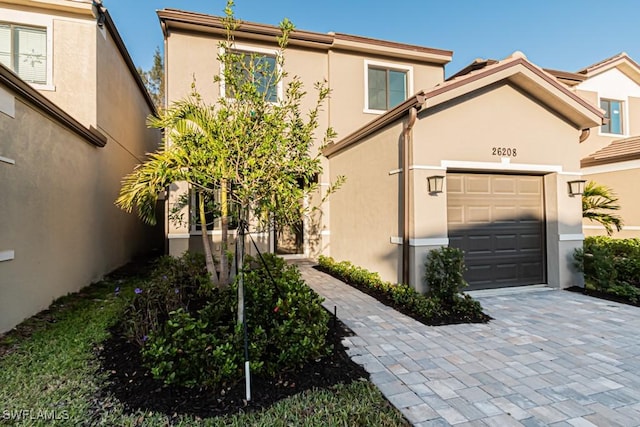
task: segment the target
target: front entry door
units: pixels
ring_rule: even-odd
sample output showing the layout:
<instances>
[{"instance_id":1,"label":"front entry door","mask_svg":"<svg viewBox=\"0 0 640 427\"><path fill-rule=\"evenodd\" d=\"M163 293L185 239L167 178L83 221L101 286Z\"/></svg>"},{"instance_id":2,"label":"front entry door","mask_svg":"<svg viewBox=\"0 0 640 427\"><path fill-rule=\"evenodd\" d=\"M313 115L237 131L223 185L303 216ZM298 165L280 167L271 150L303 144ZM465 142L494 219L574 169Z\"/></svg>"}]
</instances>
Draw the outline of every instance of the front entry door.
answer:
<instances>
[{"instance_id":1,"label":"front entry door","mask_svg":"<svg viewBox=\"0 0 640 427\"><path fill-rule=\"evenodd\" d=\"M276 230L275 249L275 253L279 255L293 255L304 254L304 223L301 221L292 227L285 227Z\"/></svg>"}]
</instances>

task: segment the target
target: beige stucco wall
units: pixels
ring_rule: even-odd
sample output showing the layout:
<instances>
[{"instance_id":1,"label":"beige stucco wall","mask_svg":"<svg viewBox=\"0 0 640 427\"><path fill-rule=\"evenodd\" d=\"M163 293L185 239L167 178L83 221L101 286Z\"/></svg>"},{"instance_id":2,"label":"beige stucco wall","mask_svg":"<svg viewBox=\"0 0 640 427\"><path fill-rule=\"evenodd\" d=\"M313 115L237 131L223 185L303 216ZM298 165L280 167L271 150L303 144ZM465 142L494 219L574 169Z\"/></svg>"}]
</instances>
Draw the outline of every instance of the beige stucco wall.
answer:
<instances>
[{"instance_id":1,"label":"beige stucco wall","mask_svg":"<svg viewBox=\"0 0 640 427\"><path fill-rule=\"evenodd\" d=\"M65 20L54 17L53 24L53 82L54 90L42 90L41 93L65 110L85 126L96 125L96 115L97 103L95 94L97 83L97 50L96 41L98 34L98 30L94 20Z\"/></svg>"},{"instance_id":2,"label":"beige stucco wall","mask_svg":"<svg viewBox=\"0 0 640 427\"><path fill-rule=\"evenodd\" d=\"M640 199L638 196L638 178L640 171L636 166L636 168L600 173L587 173L582 178L589 181L595 181L597 184L604 185L612 189L619 199L618 204L622 207L616 214L622 218L624 224L623 230L619 232L614 230L612 237L619 238L636 238L640 237ZM585 235L591 236L598 235L606 235L604 228L595 222L586 220L583 222Z\"/></svg>"},{"instance_id":3,"label":"beige stucco wall","mask_svg":"<svg viewBox=\"0 0 640 427\"><path fill-rule=\"evenodd\" d=\"M419 115L418 121L414 131L414 162L418 164L435 165L440 166L441 160L461 160L477 162L501 163L501 156L493 155L493 147L515 148L518 154L510 158L509 163L544 165L555 165L561 167L566 171L579 171L579 158L575 156L580 132L534 100L509 85L502 85L490 87L466 97L463 102L453 102Z\"/></svg>"},{"instance_id":4,"label":"beige stucco wall","mask_svg":"<svg viewBox=\"0 0 640 427\"><path fill-rule=\"evenodd\" d=\"M145 249L145 241L141 239L144 231L135 217L119 210L113 203L119 188L122 169L133 169L133 161L123 148L109 140L105 148L96 148L62 126L20 100L15 99L15 119L0 112L0 132L2 136L1 156L15 160L15 164L0 163L0 181L4 185L0 214L3 225L0 229L1 251L14 250L16 259L0 262L0 332L7 330L25 318L48 306L52 300L69 292L76 291L129 260L133 256Z\"/></svg>"},{"instance_id":5,"label":"beige stucco wall","mask_svg":"<svg viewBox=\"0 0 640 427\"><path fill-rule=\"evenodd\" d=\"M347 260L380 274L383 279L395 282L400 281L402 246L391 242L392 237L402 236L399 219L401 175L398 171L402 164L399 157L402 131L402 123L398 122L330 159L331 174L334 178L339 175L346 175L346 181L342 188L331 197L331 234L330 255L339 261Z\"/></svg>"},{"instance_id":6,"label":"beige stucco wall","mask_svg":"<svg viewBox=\"0 0 640 427\"><path fill-rule=\"evenodd\" d=\"M332 89L332 96L330 101L329 110L331 124L338 133L339 137L344 137L378 116L379 114L365 112L366 107L365 92L365 61L373 61L394 66L411 67L413 76L413 91L410 95L424 89L429 89L444 80L444 66L422 63L414 61L405 61L342 51L329 51L328 56L330 85Z\"/></svg>"}]
</instances>

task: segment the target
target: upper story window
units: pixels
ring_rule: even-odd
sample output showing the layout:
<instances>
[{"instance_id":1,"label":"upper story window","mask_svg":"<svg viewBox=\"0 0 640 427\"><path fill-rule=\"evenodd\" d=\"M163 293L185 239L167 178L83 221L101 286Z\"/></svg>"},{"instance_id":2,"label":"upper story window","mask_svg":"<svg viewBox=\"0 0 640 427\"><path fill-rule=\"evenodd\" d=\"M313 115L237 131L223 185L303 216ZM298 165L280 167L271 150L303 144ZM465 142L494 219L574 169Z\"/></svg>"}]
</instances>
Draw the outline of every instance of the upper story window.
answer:
<instances>
[{"instance_id":1,"label":"upper story window","mask_svg":"<svg viewBox=\"0 0 640 427\"><path fill-rule=\"evenodd\" d=\"M43 28L4 23L0 23L0 63L11 69L24 80L31 83L42 84L47 84L47 29Z\"/></svg>"},{"instance_id":2,"label":"upper story window","mask_svg":"<svg viewBox=\"0 0 640 427\"><path fill-rule=\"evenodd\" d=\"M283 87L282 80L279 81L279 67L277 59L277 51L272 50L234 45L228 54L232 56L231 59L234 69L234 76L238 76L238 80L233 85L239 88L242 84L247 83L254 85L259 93L265 96L266 101L275 103L282 98L283 92ZM221 87L223 96L229 97L233 97L233 89L228 82L222 81Z\"/></svg>"},{"instance_id":3,"label":"upper story window","mask_svg":"<svg viewBox=\"0 0 640 427\"><path fill-rule=\"evenodd\" d=\"M365 112L384 112L394 107L402 102L408 97L412 90L412 68L406 66L374 62L365 60Z\"/></svg>"},{"instance_id":4,"label":"upper story window","mask_svg":"<svg viewBox=\"0 0 640 427\"><path fill-rule=\"evenodd\" d=\"M600 106L605 112L605 117L609 122L601 126L601 133L618 134L624 134L623 124L623 109L624 105L622 101L610 99L600 99Z\"/></svg>"}]
</instances>

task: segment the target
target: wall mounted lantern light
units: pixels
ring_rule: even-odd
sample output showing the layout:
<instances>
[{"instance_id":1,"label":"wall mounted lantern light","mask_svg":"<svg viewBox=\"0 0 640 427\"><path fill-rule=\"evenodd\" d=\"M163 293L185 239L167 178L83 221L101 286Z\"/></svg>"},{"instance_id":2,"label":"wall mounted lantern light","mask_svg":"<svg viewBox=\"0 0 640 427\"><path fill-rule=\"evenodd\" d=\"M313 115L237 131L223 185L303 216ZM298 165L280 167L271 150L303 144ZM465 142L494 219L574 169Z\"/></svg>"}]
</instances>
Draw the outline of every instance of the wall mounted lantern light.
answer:
<instances>
[{"instance_id":1,"label":"wall mounted lantern light","mask_svg":"<svg viewBox=\"0 0 640 427\"><path fill-rule=\"evenodd\" d=\"M568 191L570 196L582 196L584 192L585 184L586 180L574 180L568 182Z\"/></svg>"},{"instance_id":2,"label":"wall mounted lantern light","mask_svg":"<svg viewBox=\"0 0 640 427\"><path fill-rule=\"evenodd\" d=\"M433 194L442 193L443 191L444 176L440 175L435 175L427 177L428 186L428 190L430 194Z\"/></svg>"}]
</instances>

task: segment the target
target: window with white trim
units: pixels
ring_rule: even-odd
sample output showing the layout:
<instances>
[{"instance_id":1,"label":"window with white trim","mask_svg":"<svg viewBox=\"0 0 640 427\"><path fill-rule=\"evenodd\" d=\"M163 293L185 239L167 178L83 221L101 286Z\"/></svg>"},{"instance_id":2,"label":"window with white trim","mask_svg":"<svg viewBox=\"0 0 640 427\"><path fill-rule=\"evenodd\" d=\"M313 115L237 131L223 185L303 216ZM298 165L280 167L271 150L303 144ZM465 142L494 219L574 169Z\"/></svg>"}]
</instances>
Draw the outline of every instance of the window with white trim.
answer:
<instances>
[{"instance_id":1,"label":"window with white trim","mask_svg":"<svg viewBox=\"0 0 640 427\"><path fill-rule=\"evenodd\" d=\"M7 23L0 23L0 63L11 69L24 80L31 83L43 84L47 84L47 28L37 27Z\"/></svg>"},{"instance_id":2,"label":"window with white trim","mask_svg":"<svg viewBox=\"0 0 640 427\"><path fill-rule=\"evenodd\" d=\"M264 95L267 102L276 103L283 95L283 87L282 80L278 78L280 72L277 57L277 51L236 45L228 51L234 68L234 76L238 76L238 81L235 82L236 88L245 83L255 85L258 93ZM221 87L223 96L230 98L234 96L229 83L223 81Z\"/></svg>"},{"instance_id":3,"label":"window with white trim","mask_svg":"<svg viewBox=\"0 0 640 427\"><path fill-rule=\"evenodd\" d=\"M396 106L407 99L412 90L412 68L406 66L374 62L365 60L365 111L386 111Z\"/></svg>"},{"instance_id":4,"label":"window with white trim","mask_svg":"<svg viewBox=\"0 0 640 427\"><path fill-rule=\"evenodd\" d=\"M609 120L601 126L601 133L616 134L624 134L623 111L624 105L623 101L611 99L603 99L600 100L600 108L605 111L605 118Z\"/></svg>"}]
</instances>

